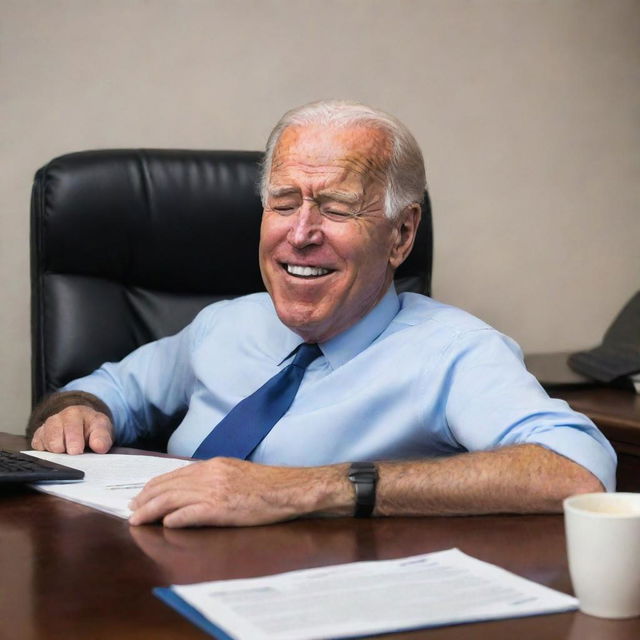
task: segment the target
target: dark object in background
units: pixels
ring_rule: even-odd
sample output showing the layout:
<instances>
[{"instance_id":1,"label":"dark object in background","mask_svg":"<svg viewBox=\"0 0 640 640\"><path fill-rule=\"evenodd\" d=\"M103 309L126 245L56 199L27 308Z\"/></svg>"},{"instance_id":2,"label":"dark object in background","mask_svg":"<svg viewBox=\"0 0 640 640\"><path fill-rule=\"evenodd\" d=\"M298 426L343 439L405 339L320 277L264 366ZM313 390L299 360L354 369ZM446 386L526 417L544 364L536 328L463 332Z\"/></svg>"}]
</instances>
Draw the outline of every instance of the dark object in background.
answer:
<instances>
[{"instance_id":1,"label":"dark object in background","mask_svg":"<svg viewBox=\"0 0 640 640\"><path fill-rule=\"evenodd\" d=\"M640 380L635 384L631 377L640 373L640 291L638 291L625 306L615 319L605 334L602 345L590 350L571 354L568 359L569 366L575 371L602 383L620 386L635 387L640 394Z\"/></svg>"}]
</instances>

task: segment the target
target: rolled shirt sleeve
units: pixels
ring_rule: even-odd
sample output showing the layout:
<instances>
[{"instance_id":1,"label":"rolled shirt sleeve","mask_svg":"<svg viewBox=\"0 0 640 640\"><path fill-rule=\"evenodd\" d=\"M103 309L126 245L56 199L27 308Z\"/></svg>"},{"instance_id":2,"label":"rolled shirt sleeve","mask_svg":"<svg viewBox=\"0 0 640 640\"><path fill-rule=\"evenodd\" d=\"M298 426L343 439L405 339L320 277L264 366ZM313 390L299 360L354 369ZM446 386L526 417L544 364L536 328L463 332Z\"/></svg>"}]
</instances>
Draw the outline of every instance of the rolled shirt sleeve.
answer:
<instances>
[{"instance_id":1,"label":"rolled shirt sleeve","mask_svg":"<svg viewBox=\"0 0 640 640\"><path fill-rule=\"evenodd\" d=\"M446 410L447 424L455 440L468 450L487 450L503 446L528 443L541 445L583 466L596 476L608 491L615 491L616 454L606 438L585 415L573 411L564 400L550 398L534 377L524 368L520 349L514 341L491 328L462 332L451 346L448 376L449 380Z\"/></svg>"}]
</instances>

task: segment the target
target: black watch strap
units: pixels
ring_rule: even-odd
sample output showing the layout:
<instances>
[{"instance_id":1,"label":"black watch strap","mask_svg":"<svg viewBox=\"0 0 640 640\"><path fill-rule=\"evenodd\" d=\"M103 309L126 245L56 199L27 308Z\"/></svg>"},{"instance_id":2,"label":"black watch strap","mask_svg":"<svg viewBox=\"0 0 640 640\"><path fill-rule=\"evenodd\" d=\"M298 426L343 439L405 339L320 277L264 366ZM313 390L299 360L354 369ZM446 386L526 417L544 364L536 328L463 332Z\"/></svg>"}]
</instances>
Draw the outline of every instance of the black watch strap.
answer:
<instances>
[{"instance_id":1,"label":"black watch strap","mask_svg":"<svg viewBox=\"0 0 640 640\"><path fill-rule=\"evenodd\" d=\"M363 518L370 517L375 506L376 498L376 486L378 478L378 472L375 464L368 462L355 462L350 465L348 476L355 488L356 498L356 504L354 514L355 518Z\"/></svg>"}]
</instances>

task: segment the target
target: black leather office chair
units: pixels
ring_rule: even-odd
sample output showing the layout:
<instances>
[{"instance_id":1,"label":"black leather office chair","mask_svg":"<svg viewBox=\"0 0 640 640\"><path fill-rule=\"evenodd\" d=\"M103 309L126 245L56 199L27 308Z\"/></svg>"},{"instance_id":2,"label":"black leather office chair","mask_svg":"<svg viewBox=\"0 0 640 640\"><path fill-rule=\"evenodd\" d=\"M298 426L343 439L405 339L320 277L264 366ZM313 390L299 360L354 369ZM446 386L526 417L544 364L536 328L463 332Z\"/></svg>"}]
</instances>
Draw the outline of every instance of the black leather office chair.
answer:
<instances>
[{"instance_id":1,"label":"black leather office chair","mask_svg":"<svg viewBox=\"0 0 640 640\"><path fill-rule=\"evenodd\" d=\"M257 259L261 207L257 187L260 152L236 151L141 150L103 150L74 153L55 158L37 172L32 194L31 225L32 346L32 402L77 377L85 375L107 361L116 361L144 343L177 332L190 321L201 308L214 301L264 290ZM416 247L397 272L397 290L430 293L432 254L432 228L430 207L427 195Z\"/></svg>"}]
</instances>

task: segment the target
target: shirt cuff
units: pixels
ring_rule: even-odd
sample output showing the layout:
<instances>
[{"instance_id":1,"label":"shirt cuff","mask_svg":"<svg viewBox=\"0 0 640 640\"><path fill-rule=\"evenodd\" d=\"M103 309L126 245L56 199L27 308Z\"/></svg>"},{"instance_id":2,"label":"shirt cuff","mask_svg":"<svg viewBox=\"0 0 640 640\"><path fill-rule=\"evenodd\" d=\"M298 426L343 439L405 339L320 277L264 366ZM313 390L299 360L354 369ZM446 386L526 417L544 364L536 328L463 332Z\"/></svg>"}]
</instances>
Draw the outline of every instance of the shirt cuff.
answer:
<instances>
[{"instance_id":1,"label":"shirt cuff","mask_svg":"<svg viewBox=\"0 0 640 640\"><path fill-rule=\"evenodd\" d=\"M599 479L607 491L615 491L616 485L616 471L617 457L615 452L603 435L601 440L597 440L591 435L571 427L556 426L549 432L536 432L522 442L533 444L538 444L575 462L588 470Z\"/></svg>"}]
</instances>

